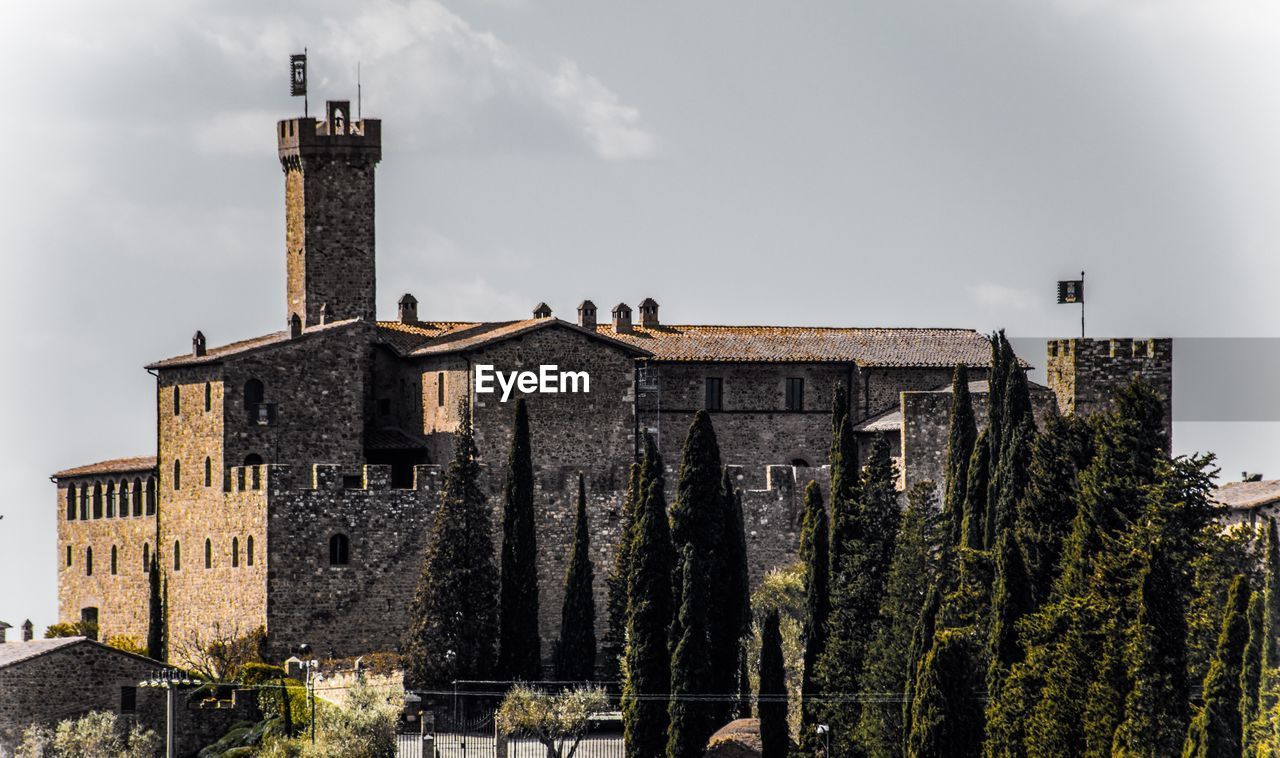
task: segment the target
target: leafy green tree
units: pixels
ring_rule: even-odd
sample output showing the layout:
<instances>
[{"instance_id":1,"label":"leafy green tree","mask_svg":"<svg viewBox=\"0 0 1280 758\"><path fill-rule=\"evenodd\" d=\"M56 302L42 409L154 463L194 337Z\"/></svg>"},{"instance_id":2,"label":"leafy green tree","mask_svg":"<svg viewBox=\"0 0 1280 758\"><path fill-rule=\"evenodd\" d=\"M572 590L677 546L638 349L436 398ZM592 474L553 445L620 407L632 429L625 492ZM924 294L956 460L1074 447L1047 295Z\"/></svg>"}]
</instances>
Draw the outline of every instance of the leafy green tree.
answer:
<instances>
[{"instance_id":1,"label":"leafy green tree","mask_svg":"<svg viewBox=\"0 0 1280 758\"><path fill-rule=\"evenodd\" d=\"M163 581L157 557L153 552L148 568L149 603L148 608L148 627L146 647L147 656L156 660L167 661L165 646L165 617Z\"/></svg>"},{"instance_id":2,"label":"leafy green tree","mask_svg":"<svg viewBox=\"0 0 1280 758\"><path fill-rule=\"evenodd\" d=\"M947 527L947 546L954 546L961 543L963 521L968 479L968 471L978 433L970 394L967 367L963 364L958 364L954 371L952 383L952 402L945 475L945 489L943 512Z\"/></svg>"},{"instance_id":3,"label":"leafy green tree","mask_svg":"<svg viewBox=\"0 0 1280 758\"><path fill-rule=\"evenodd\" d=\"M1185 597L1178 574L1161 545L1156 544L1148 551L1135 600L1138 605L1138 614L1128 636L1128 657L1134 683L1126 696L1123 720L1115 732L1112 754L1129 758L1160 758L1180 752L1189 722L1185 606Z\"/></svg>"},{"instance_id":4,"label":"leafy green tree","mask_svg":"<svg viewBox=\"0 0 1280 758\"><path fill-rule=\"evenodd\" d=\"M667 751L668 758L700 758L714 729L712 703L698 698L709 694L699 688L709 679L709 642L706 632L707 588L700 559L694 546L686 545L682 562L682 604L673 629L674 650L671 661L671 694Z\"/></svg>"},{"instance_id":5,"label":"leafy green tree","mask_svg":"<svg viewBox=\"0 0 1280 758\"><path fill-rule=\"evenodd\" d=\"M903 515L871 645L868 650L860 685L863 691L881 693L907 693L909 679L915 667L913 640L930 592L938 577L937 555L949 532L949 524L937 515L936 486L932 481L923 481L914 485L908 494L908 505ZM863 708L855 739L868 756L889 758L901 754L906 736L903 726L904 714L900 702L870 703Z\"/></svg>"},{"instance_id":6,"label":"leafy green tree","mask_svg":"<svg viewBox=\"0 0 1280 758\"><path fill-rule=\"evenodd\" d=\"M590 536L587 513L584 477L579 472L575 536L566 577L559 641L556 646L555 673L558 680L566 681L587 680L593 678L596 655L595 612L593 589L593 569L590 557Z\"/></svg>"},{"instance_id":7,"label":"leafy green tree","mask_svg":"<svg viewBox=\"0 0 1280 758\"><path fill-rule=\"evenodd\" d=\"M762 629L762 647L760 652L758 703L762 758L783 758L788 754L790 742L787 713L787 694L778 611L772 609L764 617Z\"/></svg>"},{"instance_id":8,"label":"leafy green tree","mask_svg":"<svg viewBox=\"0 0 1280 758\"><path fill-rule=\"evenodd\" d=\"M969 631L962 630L941 630L921 665L916 682L910 733L908 737L906 755L912 758L961 758L980 755L983 736L983 707L980 699L981 675L977 662L981 650Z\"/></svg>"},{"instance_id":9,"label":"leafy green tree","mask_svg":"<svg viewBox=\"0 0 1280 758\"><path fill-rule=\"evenodd\" d=\"M829 613L829 526L820 488L816 482L809 482L805 492L805 509L802 522L800 556L804 569L805 611L802 636L804 645L804 653L801 692L801 747L812 750L814 743L813 727L819 720L819 707L812 699L821 693L816 669L824 648L827 620Z\"/></svg>"},{"instance_id":10,"label":"leafy green tree","mask_svg":"<svg viewBox=\"0 0 1280 758\"><path fill-rule=\"evenodd\" d=\"M507 693L495 714L496 725L502 731L513 736L532 736L547 750L547 758L572 758L589 730L591 719L609 710L608 698L604 690L592 687L575 688L557 695L551 695L534 690L524 685L517 685Z\"/></svg>"},{"instance_id":11,"label":"leafy green tree","mask_svg":"<svg viewBox=\"0 0 1280 758\"><path fill-rule=\"evenodd\" d=\"M497 634L498 575L493 563L493 546L489 509L479 485L479 469L469 410L465 403L460 404L461 421L453 443L453 455L444 479L440 505L435 515L423 568L411 606L410 623L404 647L406 686L417 689L440 687L456 679L485 679L491 675Z\"/></svg>"},{"instance_id":12,"label":"leafy green tree","mask_svg":"<svg viewBox=\"0 0 1280 758\"><path fill-rule=\"evenodd\" d=\"M638 462L630 464L628 486L623 500L618 541L614 549L612 566L606 579L607 597L608 628L601 647L604 654L604 675L606 679L619 680L622 674L621 662L624 651L627 619L627 586L630 569L630 553L633 540L634 515L639 494L638 486L641 468Z\"/></svg>"},{"instance_id":13,"label":"leafy green tree","mask_svg":"<svg viewBox=\"0 0 1280 758\"><path fill-rule=\"evenodd\" d=\"M1203 704L1192 721L1183 750L1184 758L1220 758L1226 756L1240 756L1242 748L1242 727L1240 710L1240 677L1243 658L1248 639L1248 606L1251 593L1246 578L1238 575L1231 584L1222 616L1222 624L1214 656L1203 684Z\"/></svg>"},{"instance_id":14,"label":"leafy green tree","mask_svg":"<svg viewBox=\"0 0 1280 758\"><path fill-rule=\"evenodd\" d=\"M497 675L502 678L531 681L541 678L541 643L538 631L538 605L537 554L534 507L534 485L529 420L524 398L516 400L513 436L503 494L503 537L500 568L499 629Z\"/></svg>"},{"instance_id":15,"label":"leafy green tree","mask_svg":"<svg viewBox=\"0 0 1280 758\"><path fill-rule=\"evenodd\" d=\"M668 723L668 701L671 690L671 663L669 636L673 620L672 578L676 562L665 501L661 458L651 438L646 437L641 482L643 496L636 508L628 585L627 639L621 707L628 758L652 758L665 752Z\"/></svg>"},{"instance_id":16,"label":"leafy green tree","mask_svg":"<svg viewBox=\"0 0 1280 758\"><path fill-rule=\"evenodd\" d=\"M742 506L728 470L724 469L721 486L722 516L720 520L722 531L720 539L716 572L708 602L711 646L711 691L717 693L735 693L740 687L739 672L745 660L743 641L751 633L750 583ZM724 723L734 718L735 704L728 699L712 703L713 723Z\"/></svg>"}]
</instances>

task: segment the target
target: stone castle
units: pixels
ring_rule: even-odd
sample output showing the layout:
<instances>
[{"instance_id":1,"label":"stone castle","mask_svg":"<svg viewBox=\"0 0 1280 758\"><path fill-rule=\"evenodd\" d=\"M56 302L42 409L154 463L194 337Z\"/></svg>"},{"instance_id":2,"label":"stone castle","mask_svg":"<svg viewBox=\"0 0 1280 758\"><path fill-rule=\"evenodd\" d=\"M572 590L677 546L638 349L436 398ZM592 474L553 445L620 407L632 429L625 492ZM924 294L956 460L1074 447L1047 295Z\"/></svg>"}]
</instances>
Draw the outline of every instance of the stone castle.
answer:
<instances>
[{"instance_id":1,"label":"stone castle","mask_svg":"<svg viewBox=\"0 0 1280 758\"><path fill-rule=\"evenodd\" d=\"M571 322L540 303L528 319L491 322L438 321L406 293L393 320L377 320L374 223L375 169L381 158L381 121L350 118L347 102L328 102L324 119L294 118L278 122L277 139L285 186L286 330L213 348L198 331L188 353L148 365L156 380L156 455L112 460L57 472L59 618L97 622L100 636L147 637L149 594L147 565L154 554L166 577L169 647L199 631L266 629L270 649L278 654L306 641L321 655L347 656L399 646L462 403L470 407L491 505L498 509L515 404L476 390L476 365L507 372L549 365L590 375L588 392L526 393L535 455L542 640L555 640L572 528L577 472L586 474L600 624L604 617L604 580L619 533L622 495L643 433L653 434L674 476L684 436L695 411L710 410L726 463L741 487L753 581L797 555L803 485L813 479L825 484L832 389L845 386L861 447L886 434L899 464L902 486L941 478L949 420L950 378L957 363L969 366L979 419L984 417L989 341L976 330L680 325L664 323L656 301L617 304L603 321L593 301L583 300ZM1136 372L1171 399L1172 341L1068 339L1048 343L1048 387L1034 387L1037 413L1092 412Z\"/></svg>"}]
</instances>

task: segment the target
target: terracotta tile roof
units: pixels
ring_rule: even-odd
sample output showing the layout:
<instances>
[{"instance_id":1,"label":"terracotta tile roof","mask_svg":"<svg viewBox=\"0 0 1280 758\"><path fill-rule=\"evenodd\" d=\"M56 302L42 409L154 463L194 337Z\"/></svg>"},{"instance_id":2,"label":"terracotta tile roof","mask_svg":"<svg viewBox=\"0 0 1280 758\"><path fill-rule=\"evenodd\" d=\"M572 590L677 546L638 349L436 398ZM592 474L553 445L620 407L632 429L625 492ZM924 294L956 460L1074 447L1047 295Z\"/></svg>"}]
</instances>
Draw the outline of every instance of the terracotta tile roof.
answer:
<instances>
[{"instance_id":1,"label":"terracotta tile roof","mask_svg":"<svg viewBox=\"0 0 1280 758\"><path fill-rule=\"evenodd\" d=\"M63 637L61 638L39 639L24 642L18 641L0 644L0 668L29 659L48 652L88 641L86 637Z\"/></svg>"},{"instance_id":2,"label":"terracotta tile roof","mask_svg":"<svg viewBox=\"0 0 1280 758\"><path fill-rule=\"evenodd\" d=\"M613 343L622 349L646 355L648 351L643 347L618 338L614 335L583 328L573 323L553 317L528 319L520 321L484 323L452 331L413 351L410 355L419 356L445 354L470 350L517 336L539 329L557 326L580 332L593 338Z\"/></svg>"},{"instance_id":3,"label":"terracotta tile roof","mask_svg":"<svg viewBox=\"0 0 1280 758\"><path fill-rule=\"evenodd\" d=\"M57 472L53 476L58 479L94 475L153 471L157 465L157 458L153 455L113 459L67 469Z\"/></svg>"},{"instance_id":4,"label":"terracotta tile roof","mask_svg":"<svg viewBox=\"0 0 1280 758\"><path fill-rule=\"evenodd\" d=\"M377 323L380 334L389 343L403 352L410 352L433 339L450 332L477 326L476 322L443 321L406 323L398 321L382 321Z\"/></svg>"},{"instance_id":5,"label":"terracotta tile roof","mask_svg":"<svg viewBox=\"0 0 1280 758\"><path fill-rule=\"evenodd\" d=\"M900 407L895 407L878 415L874 416L854 425L853 432L858 433L900 432L902 424L902 415Z\"/></svg>"},{"instance_id":6,"label":"terracotta tile roof","mask_svg":"<svg viewBox=\"0 0 1280 758\"><path fill-rule=\"evenodd\" d=\"M189 353L157 361L146 366L147 369L160 369L213 363L230 356L237 355L287 342L291 339L287 330L273 333L207 349L205 355L199 356ZM304 330L301 338L305 338L309 335L349 326L361 322L357 319L348 319L310 327Z\"/></svg>"},{"instance_id":7,"label":"terracotta tile roof","mask_svg":"<svg viewBox=\"0 0 1280 758\"><path fill-rule=\"evenodd\" d=\"M1234 509L1253 509L1273 504L1280 502L1280 480L1266 480L1254 482L1245 482L1237 481L1224 483L1217 488L1214 494L1214 500L1221 504Z\"/></svg>"},{"instance_id":8,"label":"terracotta tile roof","mask_svg":"<svg viewBox=\"0 0 1280 758\"><path fill-rule=\"evenodd\" d=\"M635 326L629 331L618 331L608 324L597 325L598 332L647 350L657 359L667 361L796 362L852 362L869 367L954 367L959 362L973 367L988 366L990 361L990 345L984 335L968 329L866 328L683 325Z\"/></svg>"}]
</instances>

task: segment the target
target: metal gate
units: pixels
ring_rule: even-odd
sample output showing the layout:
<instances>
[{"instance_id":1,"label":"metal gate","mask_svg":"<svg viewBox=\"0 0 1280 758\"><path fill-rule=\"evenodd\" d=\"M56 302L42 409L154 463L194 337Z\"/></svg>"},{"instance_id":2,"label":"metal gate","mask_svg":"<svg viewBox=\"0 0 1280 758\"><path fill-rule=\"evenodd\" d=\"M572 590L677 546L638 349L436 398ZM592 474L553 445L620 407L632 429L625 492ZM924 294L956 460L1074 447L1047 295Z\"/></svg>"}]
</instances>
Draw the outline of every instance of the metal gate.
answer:
<instances>
[{"instance_id":1,"label":"metal gate","mask_svg":"<svg viewBox=\"0 0 1280 758\"><path fill-rule=\"evenodd\" d=\"M434 730L434 745L436 754L433 758L498 758L494 733L493 715L491 713L470 720L463 718L444 718L437 720Z\"/></svg>"}]
</instances>

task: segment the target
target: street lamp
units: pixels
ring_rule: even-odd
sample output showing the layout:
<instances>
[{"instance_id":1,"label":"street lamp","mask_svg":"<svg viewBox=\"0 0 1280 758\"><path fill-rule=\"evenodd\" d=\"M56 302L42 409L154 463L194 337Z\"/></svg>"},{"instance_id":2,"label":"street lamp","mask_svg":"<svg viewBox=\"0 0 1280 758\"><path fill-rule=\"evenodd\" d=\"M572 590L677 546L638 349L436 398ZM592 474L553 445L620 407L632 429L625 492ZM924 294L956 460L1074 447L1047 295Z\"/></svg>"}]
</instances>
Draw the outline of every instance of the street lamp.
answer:
<instances>
[{"instance_id":1,"label":"street lamp","mask_svg":"<svg viewBox=\"0 0 1280 758\"><path fill-rule=\"evenodd\" d=\"M828 725L824 724L816 725L816 735L822 735L824 739L824 758L830 758L830 729Z\"/></svg>"},{"instance_id":2,"label":"street lamp","mask_svg":"<svg viewBox=\"0 0 1280 758\"><path fill-rule=\"evenodd\" d=\"M151 679L139 682L138 687L149 687L164 688L166 692L166 758L173 758L175 754L174 741L174 711L175 689L180 686L189 686L201 684L200 680L191 678L188 674L180 670L171 668L165 668L158 672L156 676Z\"/></svg>"}]
</instances>

